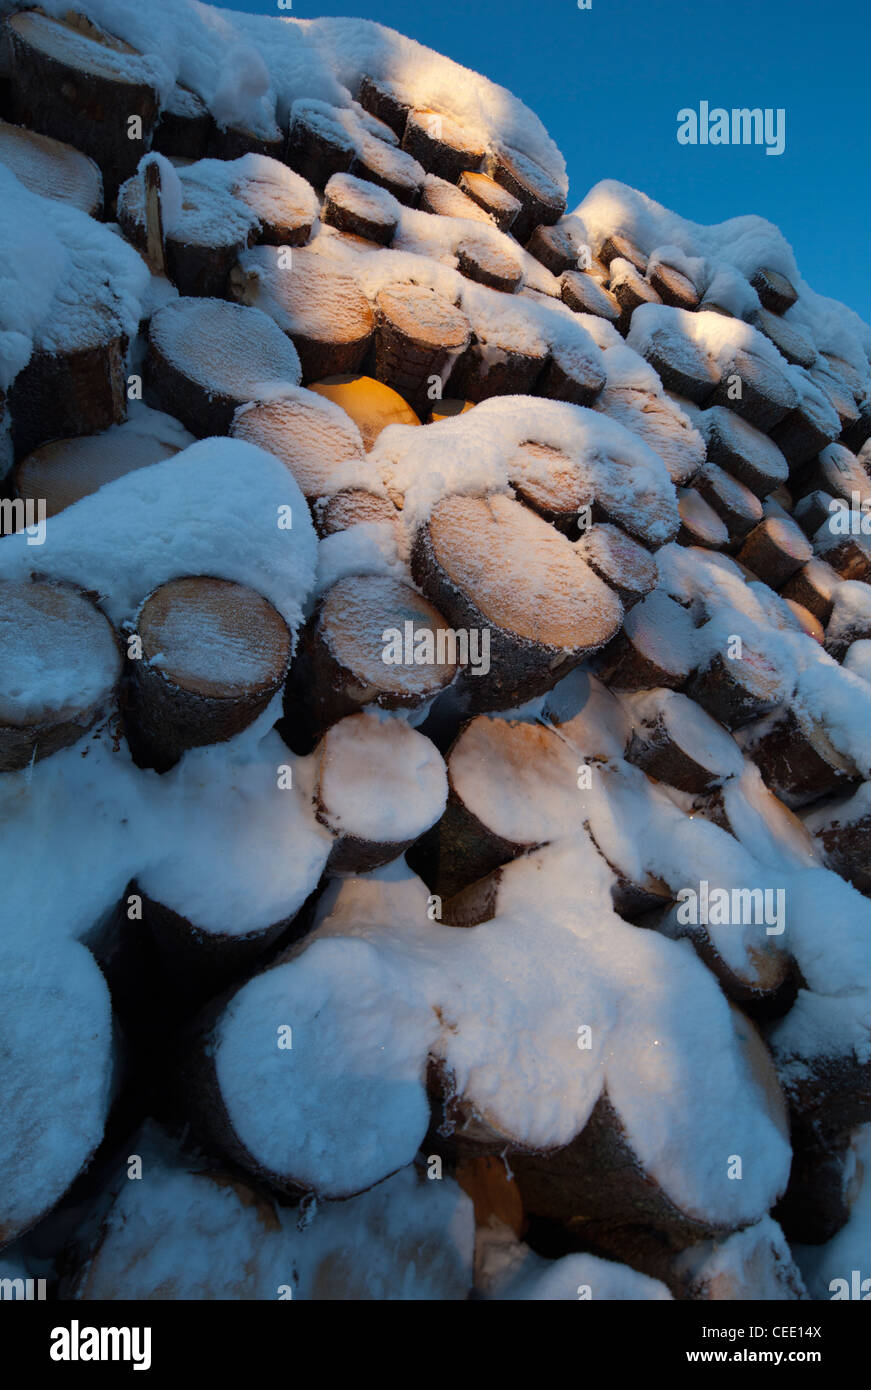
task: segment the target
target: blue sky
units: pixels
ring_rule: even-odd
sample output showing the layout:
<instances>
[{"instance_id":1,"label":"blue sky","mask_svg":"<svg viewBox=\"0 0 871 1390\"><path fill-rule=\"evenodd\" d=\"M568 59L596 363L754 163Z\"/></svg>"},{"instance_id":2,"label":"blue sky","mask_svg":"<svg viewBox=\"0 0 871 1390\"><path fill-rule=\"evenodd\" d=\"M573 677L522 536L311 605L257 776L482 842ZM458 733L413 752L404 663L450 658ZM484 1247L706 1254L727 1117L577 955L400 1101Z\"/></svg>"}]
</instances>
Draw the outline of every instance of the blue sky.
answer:
<instances>
[{"instance_id":1,"label":"blue sky","mask_svg":"<svg viewBox=\"0 0 871 1390\"><path fill-rule=\"evenodd\" d=\"M579 10L574 0L341 0L293 0L294 18L352 14L389 25L508 86L538 114L567 158L571 206L598 180L609 176L627 182L694 221L712 222L743 213L759 213L777 224L793 246L803 275L816 290L843 300L871 323L869 144L867 52L868 8L856 0L594 0L590 10ZM677 111L705 100L720 107L783 107L786 112L786 149L781 156L766 156L763 147L680 146L676 141ZM280 13L274 0L237 0L226 7L257 13Z\"/></svg>"}]
</instances>

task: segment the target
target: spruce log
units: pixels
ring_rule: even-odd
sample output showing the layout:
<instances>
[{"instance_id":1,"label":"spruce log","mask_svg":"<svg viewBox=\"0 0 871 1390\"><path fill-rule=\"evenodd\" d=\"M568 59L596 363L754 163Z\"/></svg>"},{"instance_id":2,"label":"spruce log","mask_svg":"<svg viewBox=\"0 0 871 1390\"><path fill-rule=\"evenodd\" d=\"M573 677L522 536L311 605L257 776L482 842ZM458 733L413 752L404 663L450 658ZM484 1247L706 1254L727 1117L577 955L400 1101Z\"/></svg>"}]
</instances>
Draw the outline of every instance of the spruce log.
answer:
<instances>
[{"instance_id":1,"label":"spruce log","mask_svg":"<svg viewBox=\"0 0 871 1390\"><path fill-rule=\"evenodd\" d=\"M298 353L304 382L315 381L325 377L358 371L371 341L375 322L369 302L351 276L337 272L316 252L306 248L295 250L285 266L283 248L262 245L245 252L230 275L229 290L235 300L268 314L292 341Z\"/></svg>"},{"instance_id":2,"label":"spruce log","mask_svg":"<svg viewBox=\"0 0 871 1390\"><path fill-rule=\"evenodd\" d=\"M806 493L799 500L794 510L794 518L808 537L813 538L821 528L831 520L833 510L832 503L834 499L829 492L817 489Z\"/></svg>"},{"instance_id":3,"label":"spruce log","mask_svg":"<svg viewBox=\"0 0 871 1390\"><path fill-rule=\"evenodd\" d=\"M783 421L798 405L798 394L787 376L766 359L749 349L738 349L731 360L723 369L719 383L710 398L710 406L723 405L760 430L768 432Z\"/></svg>"},{"instance_id":4,"label":"spruce log","mask_svg":"<svg viewBox=\"0 0 871 1390\"><path fill-rule=\"evenodd\" d=\"M267 600L243 584L202 576L191 576L164 583L145 599L136 618L136 630L141 642L141 658L130 663L129 737L138 762L165 772L188 748L227 740L248 726L267 705L286 677L293 641L285 621Z\"/></svg>"},{"instance_id":5,"label":"spruce log","mask_svg":"<svg viewBox=\"0 0 871 1390\"><path fill-rule=\"evenodd\" d=\"M478 403L493 396L532 394L548 360L549 352L545 341L522 336L521 322L515 318L513 309L512 316L489 326L487 330L476 331L466 352L457 360L447 384L445 394Z\"/></svg>"},{"instance_id":6,"label":"spruce log","mask_svg":"<svg viewBox=\"0 0 871 1390\"><path fill-rule=\"evenodd\" d=\"M517 706L552 687L567 672L617 633L624 613L619 599L597 577L566 538L518 502L498 493L485 497L450 496L439 502L415 538L411 561L413 578L456 628L489 635L489 671L463 672L463 687L470 711Z\"/></svg>"},{"instance_id":7,"label":"spruce log","mask_svg":"<svg viewBox=\"0 0 871 1390\"><path fill-rule=\"evenodd\" d=\"M0 625L4 637L0 646L0 773L19 770L79 741L95 724L114 713L116 689L121 671L121 654L113 629L92 601L73 587L47 582L20 582L0 581Z\"/></svg>"},{"instance_id":8,"label":"spruce log","mask_svg":"<svg viewBox=\"0 0 871 1390\"><path fill-rule=\"evenodd\" d=\"M480 166L485 154L485 145L450 116L428 109L413 109L408 116L402 138L402 148L420 163L424 169L455 184L465 170L476 171Z\"/></svg>"},{"instance_id":9,"label":"spruce log","mask_svg":"<svg viewBox=\"0 0 871 1390\"><path fill-rule=\"evenodd\" d=\"M37 347L10 387L8 397L12 437L16 455L20 458L50 440L97 433L124 420L127 406L126 376L128 341L99 309L89 314L85 305L81 322L74 325L75 333L70 333L70 341L49 349Z\"/></svg>"},{"instance_id":10,"label":"spruce log","mask_svg":"<svg viewBox=\"0 0 871 1390\"><path fill-rule=\"evenodd\" d=\"M852 506L871 505L871 481L861 462L852 451L840 443L832 443L822 450L818 457L803 469L794 485L796 494L800 497L817 490L842 499Z\"/></svg>"},{"instance_id":11,"label":"spruce log","mask_svg":"<svg viewBox=\"0 0 871 1390\"><path fill-rule=\"evenodd\" d=\"M597 252L599 260L609 267L615 259L625 260L632 264L641 275L646 275L648 261L646 256L637 244L628 237L617 233L606 235Z\"/></svg>"},{"instance_id":12,"label":"spruce log","mask_svg":"<svg viewBox=\"0 0 871 1390\"><path fill-rule=\"evenodd\" d=\"M659 375L665 389L685 398L698 405L704 405L709 401L720 380L720 369L710 352L687 335L670 327L661 329L655 327L646 338L642 348L643 355Z\"/></svg>"},{"instance_id":13,"label":"spruce log","mask_svg":"<svg viewBox=\"0 0 871 1390\"><path fill-rule=\"evenodd\" d=\"M341 719L369 704L388 710L415 709L425 704L452 682L457 672L457 652L447 638L447 624L441 612L408 585L381 575L353 575L340 579L321 597L303 631L286 690L284 703L286 736L294 748L305 748Z\"/></svg>"},{"instance_id":14,"label":"spruce log","mask_svg":"<svg viewBox=\"0 0 871 1390\"><path fill-rule=\"evenodd\" d=\"M426 171L417 160L403 149L399 149L375 137L366 135L356 152L350 172L360 178L373 183L387 191L402 204L409 206L417 206Z\"/></svg>"},{"instance_id":15,"label":"spruce log","mask_svg":"<svg viewBox=\"0 0 871 1390\"><path fill-rule=\"evenodd\" d=\"M683 273L664 262L658 262L647 273L648 280L664 304L684 310L693 310L699 307L699 295L692 281Z\"/></svg>"},{"instance_id":16,"label":"spruce log","mask_svg":"<svg viewBox=\"0 0 871 1390\"><path fill-rule=\"evenodd\" d=\"M400 520L400 514L393 502L388 497L359 488L345 488L335 493L332 497L321 499L320 504L314 508L315 523L319 534L324 537L338 533L358 524L374 524L387 523L398 528Z\"/></svg>"},{"instance_id":17,"label":"spruce log","mask_svg":"<svg viewBox=\"0 0 871 1390\"><path fill-rule=\"evenodd\" d=\"M826 562L842 579L871 582L871 543L863 534L847 535L832 534L828 524L814 537L814 547L819 558Z\"/></svg>"},{"instance_id":18,"label":"spruce log","mask_svg":"<svg viewBox=\"0 0 871 1390\"><path fill-rule=\"evenodd\" d=\"M637 434L662 458L672 482L677 487L685 485L697 477L706 457L704 438L692 421L688 412L667 396L658 396L649 391L628 386L606 386L595 403L595 408Z\"/></svg>"},{"instance_id":19,"label":"spruce log","mask_svg":"<svg viewBox=\"0 0 871 1390\"><path fill-rule=\"evenodd\" d=\"M762 505L758 498L748 487L726 472L717 464L709 462L695 476L693 486L724 522L728 530L730 542L738 541L762 520L763 512Z\"/></svg>"},{"instance_id":20,"label":"spruce log","mask_svg":"<svg viewBox=\"0 0 871 1390\"><path fill-rule=\"evenodd\" d=\"M811 380L809 374L805 372L802 393L798 405L787 414L771 431L771 438L793 469L809 462L829 444L835 440L840 432L840 421L828 401Z\"/></svg>"},{"instance_id":21,"label":"spruce log","mask_svg":"<svg viewBox=\"0 0 871 1390\"><path fill-rule=\"evenodd\" d=\"M282 247L295 247L307 244L319 209L319 202L314 190L302 177L275 158L261 156L254 164L238 163L239 174L232 185L232 193L253 215L256 221L254 238L258 243ZM188 175L187 184L192 181Z\"/></svg>"},{"instance_id":22,"label":"spruce log","mask_svg":"<svg viewBox=\"0 0 871 1390\"><path fill-rule=\"evenodd\" d=\"M13 109L16 122L40 133L73 145L95 161L101 170L107 204L112 204L120 184L132 175L142 155L148 150L160 109L155 67L127 44L78 15L58 20L34 10L14 15L7 21L13 72ZM139 118L141 134L130 124L132 118Z\"/></svg>"},{"instance_id":23,"label":"spruce log","mask_svg":"<svg viewBox=\"0 0 871 1390\"><path fill-rule=\"evenodd\" d=\"M180 84L176 83L161 108L159 119L153 134L152 148L165 155L189 159L195 161L205 157L216 136L214 121L206 105L196 93Z\"/></svg>"},{"instance_id":24,"label":"spruce log","mask_svg":"<svg viewBox=\"0 0 871 1390\"><path fill-rule=\"evenodd\" d=\"M296 349L273 320L258 309L216 299L181 298L160 309L149 322L146 391L158 408L172 414L199 438L228 433L236 408L258 397L264 389L298 385L301 376Z\"/></svg>"},{"instance_id":25,"label":"spruce log","mask_svg":"<svg viewBox=\"0 0 871 1390\"><path fill-rule=\"evenodd\" d=\"M866 783L855 796L844 798L825 806L823 810L812 817L810 822L816 841L822 852L826 865L867 895L871 889L871 810L868 805Z\"/></svg>"},{"instance_id":26,"label":"spruce log","mask_svg":"<svg viewBox=\"0 0 871 1390\"><path fill-rule=\"evenodd\" d=\"M492 217L498 228L505 232L512 230L514 223L521 210L521 201L507 189L487 174L477 171L464 171L460 176L458 186L461 191Z\"/></svg>"},{"instance_id":27,"label":"spruce log","mask_svg":"<svg viewBox=\"0 0 871 1390\"><path fill-rule=\"evenodd\" d=\"M443 380L450 365L468 345L471 330L467 317L443 296L423 286L410 284L399 284L382 289L376 297L375 358L375 377L399 392L418 413L425 412L433 377Z\"/></svg>"},{"instance_id":28,"label":"spruce log","mask_svg":"<svg viewBox=\"0 0 871 1390\"><path fill-rule=\"evenodd\" d=\"M185 177L183 169L179 175L184 194L180 215L168 230L163 231L161 239L165 253L166 273L182 296L224 297L229 273L243 250L256 240L257 218L230 193ZM137 174L122 185L118 195L117 217L124 234L141 252L149 254L152 267L156 269L150 242L153 219L149 217L148 192L145 179ZM146 176L156 175L161 199L159 169L154 164L147 166Z\"/></svg>"},{"instance_id":29,"label":"spruce log","mask_svg":"<svg viewBox=\"0 0 871 1390\"><path fill-rule=\"evenodd\" d=\"M619 331L625 337L628 332L634 310L642 304L658 304L662 302L656 289L629 260L622 258L614 258L610 264L610 292L620 306L620 316L616 325Z\"/></svg>"},{"instance_id":30,"label":"spruce log","mask_svg":"<svg viewBox=\"0 0 871 1390\"><path fill-rule=\"evenodd\" d=\"M817 356L816 348L808 335L797 325L763 308L752 315L750 321L754 327L765 334L786 360L791 364L807 368L812 366Z\"/></svg>"},{"instance_id":31,"label":"spruce log","mask_svg":"<svg viewBox=\"0 0 871 1390\"><path fill-rule=\"evenodd\" d=\"M536 394L580 406L592 406L605 385L606 375L599 361L583 352L556 342L553 347L551 354L536 384Z\"/></svg>"},{"instance_id":32,"label":"spruce log","mask_svg":"<svg viewBox=\"0 0 871 1390\"><path fill-rule=\"evenodd\" d=\"M698 491L690 487L678 490L678 508L681 522L676 543L686 546L696 546L714 550L721 550L726 546L730 538L727 526L718 513Z\"/></svg>"},{"instance_id":33,"label":"spruce log","mask_svg":"<svg viewBox=\"0 0 871 1390\"><path fill-rule=\"evenodd\" d=\"M508 462L508 477L520 500L561 531L571 533L575 531L582 508L591 507L595 500L595 490L591 480L577 462L560 450L532 441L526 441L518 447Z\"/></svg>"},{"instance_id":34,"label":"spruce log","mask_svg":"<svg viewBox=\"0 0 871 1390\"><path fill-rule=\"evenodd\" d=\"M565 229L558 224L550 226L543 225L537 227L527 243L526 250L543 264L554 276L559 277L565 272L576 272L579 260L579 250L576 243Z\"/></svg>"},{"instance_id":35,"label":"spruce log","mask_svg":"<svg viewBox=\"0 0 871 1390\"><path fill-rule=\"evenodd\" d=\"M780 591L783 598L800 603L814 615L823 625L827 624L833 608L834 595L841 579L834 569L823 560L811 559L787 581Z\"/></svg>"},{"instance_id":36,"label":"spruce log","mask_svg":"<svg viewBox=\"0 0 871 1390\"><path fill-rule=\"evenodd\" d=\"M747 946L744 960L739 964L725 957L717 945L717 931L704 924L683 924L680 920L680 905L675 905L665 914L657 925L657 930L674 940L688 939L701 959L718 979L726 996L746 1010L772 999L782 991L789 978L791 967L790 956L777 939L767 934L764 924L755 924L754 944ZM724 932L746 929L747 923L740 920L721 924ZM758 885L756 890L764 893L765 889Z\"/></svg>"}]
</instances>

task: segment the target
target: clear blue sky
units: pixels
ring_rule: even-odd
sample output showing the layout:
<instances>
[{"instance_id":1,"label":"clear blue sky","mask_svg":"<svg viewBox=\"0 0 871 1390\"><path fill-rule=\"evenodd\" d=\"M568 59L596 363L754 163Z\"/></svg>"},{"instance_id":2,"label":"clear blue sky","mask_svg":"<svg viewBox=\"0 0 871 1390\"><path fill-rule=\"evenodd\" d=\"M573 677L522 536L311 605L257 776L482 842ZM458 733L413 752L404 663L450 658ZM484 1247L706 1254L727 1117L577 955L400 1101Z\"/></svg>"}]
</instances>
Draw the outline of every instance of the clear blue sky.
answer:
<instances>
[{"instance_id":1,"label":"clear blue sky","mask_svg":"<svg viewBox=\"0 0 871 1390\"><path fill-rule=\"evenodd\" d=\"M843 300L871 323L871 209L868 100L868 46L871 24L866 4L853 0L597 0L584 12L572 0L293 0L293 18L349 14L385 23L514 90L540 117L565 155L570 181L570 207L600 178L612 177L631 184L692 220L710 222L743 213L759 213L777 224L794 247L802 274L815 289ZM763 147L685 147L676 142L676 112L702 100L713 106L786 108L786 152L766 157ZM224 7L258 13L280 13L274 0L236 0Z\"/></svg>"}]
</instances>

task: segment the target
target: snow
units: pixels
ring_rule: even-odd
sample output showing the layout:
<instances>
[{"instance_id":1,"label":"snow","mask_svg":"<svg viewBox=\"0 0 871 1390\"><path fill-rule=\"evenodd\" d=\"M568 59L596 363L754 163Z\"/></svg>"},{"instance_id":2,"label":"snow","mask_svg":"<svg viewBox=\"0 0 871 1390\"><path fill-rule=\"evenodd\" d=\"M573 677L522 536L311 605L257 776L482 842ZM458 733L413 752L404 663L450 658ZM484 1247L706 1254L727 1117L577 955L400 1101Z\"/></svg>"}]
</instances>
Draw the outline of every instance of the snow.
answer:
<instances>
[{"instance_id":1,"label":"snow","mask_svg":"<svg viewBox=\"0 0 871 1390\"><path fill-rule=\"evenodd\" d=\"M354 1201L318 1206L304 1225L295 1211L279 1207L224 1173L210 1171L204 1160L183 1152L152 1121L132 1140L147 1175L141 1182L127 1180L126 1165L110 1185L110 1199L97 1205L86 1228L93 1242L99 1217L104 1223L98 1248L87 1252L76 1278L75 1297L87 1300L138 1299L385 1300L465 1300L472 1283L473 1214L470 1201L450 1178L430 1183L410 1166Z\"/></svg>"},{"instance_id":2,"label":"snow","mask_svg":"<svg viewBox=\"0 0 871 1390\"><path fill-rule=\"evenodd\" d=\"M26 945L3 939L0 945L3 1006L0 1010L0 1050L4 1059L3 1113L0 1125L0 1163L4 1175L0 1200L0 1244L5 1243L40 1218L66 1190L100 1141L109 1105L113 1076L113 1040L109 991L90 953L77 942L48 940L35 932Z\"/></svg>"},{"instance_id":3,"label":"snow","mask_svg":"<svg viewBox=\"0 0 871 1390\"><path fill-rule=\"evenodd\" d=\"M707 1242L691 1247L679 1255L674 1262L675 1273L685 1284L692 1297L723 1301L761 1301L803 1300L808 1296L781 1227L767 1216L761 1221L718 1242Z\"/></svg>"},{"instance_id":4,"label":"snow","mask_svg":"<svg viewBox=\"0 0 871 1390\"><path fill-rule=\"evenodd\" d=\"M361 712L340 721L329 731L321 747L318 781L318 794L324 821L336 835L353 835L363 840L386 844L416 839L440 818L444 810L448 792L447 776L442 758L431 741L407 725L400 717L379 718L376 713Z\"/></svg>"},{"instance_id":5,"label":"snow","mask_svg":"<svg viewBox=\"0 0 871 1390\"><path fill-rule=\"evenodd\" d=\"M479 1235L476 1256L477 1275L476 1284L486 1298L503 1301L610 1300L634 1301L638 1300L669 1301L672 1296L662 1282L639 1273L628 1266L587 1254L571 1254L555 1260L544 1260L516 1238L509 1228L498 1224L487 1228Z\"/></svg>"},{"instance_id":6,"label":"snow","mask_svg":"<svg viewBox=\"0 0 871 1390\"><path fill-rule=\"evenodd\" d=\"M871 1277L869 1270L869 1249L871 1245L871 1125L865 1124L854 1130L845 1168L845 1186L850 1207L850 1218L837 1234L821 1246L794 1245L792 1253L804 1276L811 1298L828 1301L840 1293L841 1298L868 1298L871 1287L866 1281ZM858 1271L859 1289L854 1291L854 1271ZM845 1279L847 1287L836 1283Z\"/></svg>"},{"instance_id":7,"label":"snow","mask_svg":"<svg viewBox=\"0 0 871 1390\"><path fill-rule=\"evenodd\" d=\"M269 315L256 308L209 298L182 298L160 309L150 321L149 332L150 341L168 361L211 395L231 397L241 403L280 395L283 387L300 385L301 371L295 347Z\"/></svg>"},{"instance_id":8,"label":"snow","mask_svg":"<svg viewBox=\"0 0 871 1390\"><path fill-rule=\"evenodd\" d=\"M265 451L237 440L209 439L198 442L170 458L117 479L47 520L45 544L29 548L25 532L5 538L0 552L0 577L23 579L36 570L51 578L68 580L97 593L108 616L117 625L133 618L145 596L161 584L182 574L208 574L247 585L271 601L294 631L299 625L315 573L316 541L307 505L288 470ZM292 507L293 529L278 529L279 507ZM136 536L136 545L118 545L119 537Z\"/></svg>"},{"instance_id":9,"label":"snow","mask_svg":"<svg viewBox=\"0 0 871 1390\"><path fill-rule=\"evenodd\" d=\"M85 598L75 592L51 586L8 582L0 587L0 725L17 727L54 722L79 715L106 702L121 674L121 658L111 627Z\"/></svg>"},{"instance_id":10,"label":"snow","mask_svg":"<svg viewBox=\"0 0 871 1390\"><path fill-rule=\"evenodd\" d=\"M36 349L48 352L61 352L92 345L114 336L135 337L150 282L148 268L131 246L76 207L29 192L7 167L0 165L0 240L4 248L0 292L0 389L7 390Z\"/></svg>"},{"instance_id":11,"label":"snow","mask_svg":"<svg viewBox=\"0 0 871 1390\"><path fill-rule=\"evenodd\" d=\"M734 739L694 701L676 691L658 689L628 695L623 698L630 711L633 725L641 731L661 725L676 744L718 780L724 781L741 774L744 760Z\"/></svg>"}]
</instances>

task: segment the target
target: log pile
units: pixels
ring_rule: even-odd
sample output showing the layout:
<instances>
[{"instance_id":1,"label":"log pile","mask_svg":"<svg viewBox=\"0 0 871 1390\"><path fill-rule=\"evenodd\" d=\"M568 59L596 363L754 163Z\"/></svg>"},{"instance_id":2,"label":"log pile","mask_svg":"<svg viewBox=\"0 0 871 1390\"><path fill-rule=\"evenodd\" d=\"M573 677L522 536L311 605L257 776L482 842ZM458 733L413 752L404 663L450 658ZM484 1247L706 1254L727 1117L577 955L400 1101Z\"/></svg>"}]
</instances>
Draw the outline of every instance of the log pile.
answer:
<instances>
[{"instance_id":1,"label":"log pile","mask_svg":"<svg viewBox=\"0 0 871 1390\"><path fill-rule=\"evenodd\" d=\"M364 1296L339 1252L357 1238L373 1249L381 1297L525 1297L571 1259L618 1296L718 1299L805 1296L786 1242L823 1244L848 1220L842 1177L857 1127L871 1121L871 965L871 645L871 365L815 319L812 297L783 249L746 273L614 196L569 212L558 155L477 107L383 69L360 73L345 106L296 92L231 118L164 76L152 57L78 14L56 20L35 9L8 18L12 121L0 121L0 167L75 226L111 217L145 288L127 320L87 289L104 282L90 262L72 268L73 313L37 327L3 397L10 442L0 549L0 816L29 830L60 799L94 883L58 927L68 883L63 836L35 905L37 954L4 945L0 1049L19 1060L24 1083L0 1077L0 1243L27 1262L31 1227L65 1298L187 1297ZM148 1263L188 1237L204 1259L154 1293ZM526 1240L524 1277L505 1284L492 1273L493 1242ZM147 1153L152 1207L117 1179L119 1153ZM178 1202L196 1203L195 1230L179 1234ZM248 1250L222 1283L215 1261ZM33 1040L47 1024L58 1041L48 1056ZM153 1042L152 1011L164 1014L166 1038ZM818 938L839 932L830 962Z\"/></svg>"}]
</instances>

